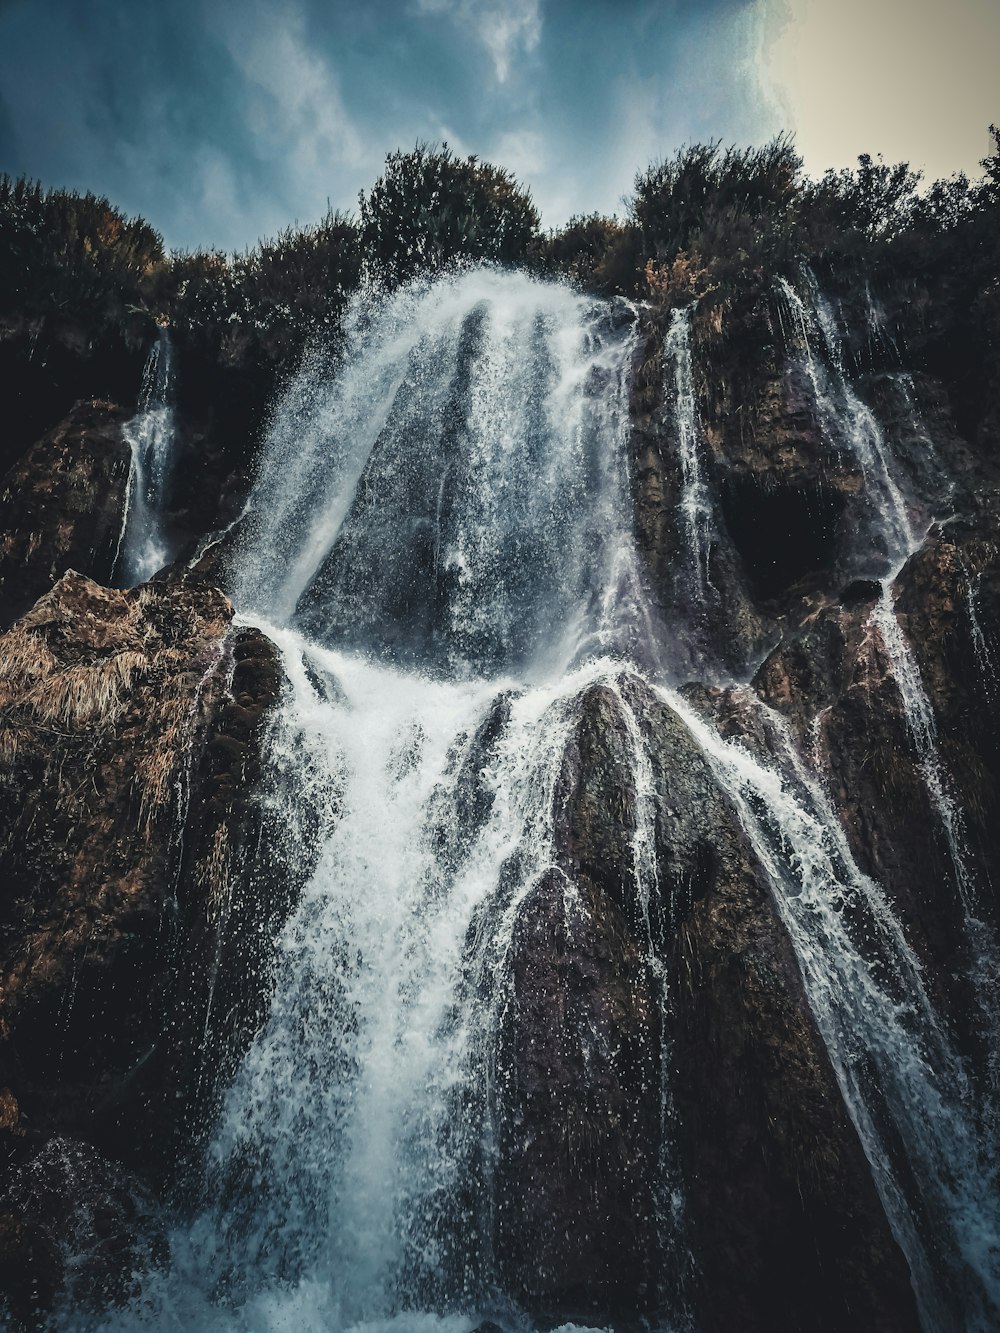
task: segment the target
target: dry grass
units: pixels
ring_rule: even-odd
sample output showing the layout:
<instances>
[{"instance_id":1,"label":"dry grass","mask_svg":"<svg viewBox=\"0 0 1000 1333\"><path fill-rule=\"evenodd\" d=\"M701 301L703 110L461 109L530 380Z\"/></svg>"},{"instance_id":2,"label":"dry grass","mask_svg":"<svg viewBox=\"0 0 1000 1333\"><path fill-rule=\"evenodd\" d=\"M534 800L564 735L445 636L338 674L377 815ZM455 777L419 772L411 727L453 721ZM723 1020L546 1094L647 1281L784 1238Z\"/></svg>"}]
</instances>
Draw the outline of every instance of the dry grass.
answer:
<instances>
[{"instance_id":1,"label":"dry grass","mask_svg":"<svg viewBox=\"0 0 1000 1333\"><path fill-rule=\"evenodd\" d=\"M122 594L70 584L68 599L65 584L57 585L25 618L0 638L0 765L11 767L25 753L43 756L62 773L68 757L66 742L77 739L89 745L110 740L123 760L138 809L138 832L142 837L184 802L186 774L192 755L192 744L221 655L228 622L197 605L165 600L162 589L145 588L136 594ZM84 782L88 765L80 757L69 762L77 784ZM124 716L134 712L138 726ZM210 648L211 661L199 656Z\"/></svg>"},{"instance_id":2,"label":"dry grass","mask_svg":"<svg viewBox=\"0 0 1000 1333\"><path fill-rule=\"evenodd\" d=\"M101 727L113 725L124 709L137 682L149 669L150 661L143 653L125 650L91 663L83 663L52 672L34 683L16 703L41 725L60 726L72 731L96 725Z\"/></svg>"},{"instance_id":3,"label":"dry grass","mask_svg":"<svg viewBox=\"0 0 1000 1333\"><path fill-rule=\"evenodd\" d=\"M27 630L22 625L17 625L0 639L0 707L6 707L16 699L26 686L49 675L56 666L55 657L43 639Z\"/></svg>"}]
</instances>

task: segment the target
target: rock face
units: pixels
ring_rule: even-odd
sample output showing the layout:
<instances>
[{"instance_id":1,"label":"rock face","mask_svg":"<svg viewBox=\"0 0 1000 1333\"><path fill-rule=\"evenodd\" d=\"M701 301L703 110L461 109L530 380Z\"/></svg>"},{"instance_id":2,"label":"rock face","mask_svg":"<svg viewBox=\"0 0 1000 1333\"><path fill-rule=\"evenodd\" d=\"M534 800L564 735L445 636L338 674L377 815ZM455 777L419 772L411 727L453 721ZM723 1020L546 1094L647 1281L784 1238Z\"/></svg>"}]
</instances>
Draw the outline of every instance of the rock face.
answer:
<instances>
[{"instance_id":1,"label":"rock face","mask_svg":"<svg viewBox=\"0 0 1000 1333\"><path fill-rule=\"evenodd\" d=\"M998 857L1000 744L995 717L995 649L1000 577L991 506L985 496L982 510L961 521L936 529L899 575L893 606L931 719L935 764L944 798L958 812L951 840L929 789L925 759L916 743L894 665L875 617L879 594L878 585L856 585L768 657L754 681L761 697L791 719L804 745L808 744L827 781L858 862L888 890L940 1008L980 1066L990 1061L969 1030L977 1009L969 915L991 932L997 929L998 903L990 872Z\"/></svg>"},{"instance_id":2,"label":"rock face","mask_svg":"<svg viewBox=\"0 0 1000 1333\"><path fill-rule=\"evenodd\" d=\"M203 580L225 564L225 541L202 557L198 578L169 575L128 593L109 589L129 467L120 408L87 401L17 460L3 482L0 601L0 673L0 1283L11 1318L41 1326L62 1293L83 1309L127 1299L133 1270L167 1260L153 1199L183 1191L221 1092L268 1010L273 942L309 866L288 866L268 808L268 732L283 680L276 651L258 630L234 627L229 601ZM670 699L624 669L581 693L553 795L553 861L526 892L510 941L509 999L497 1028L492 1256L504 1290L542 1322L632 1323L686 1306L704 1333L836 1333L848 1327L898 1333L918 1328L915 1296L808 1000L771 884L717 775ZM882 886L989 1117L996 1060L982 1016L997 988L1000 842L1000 509L989 412L961 439L941 385L902 373L890 352L846 338L859 392L881 422L918 520L952 508L898 575L889 608L905 647L886 641L884 590L856 555L873 534L861 466L823 430L798 334L780 324L772 293L724 315L691 316L699 455L712 501L704 615L692 612L679 501L685 482L672 425L667 314L647 316L633 381L633 490L637 533L676 676L753 677L748 689L690 688L683 697L725 733L766 751L757 699L783 718L834 806L859 867ZM237 366L224 394L214 373L186 388L175 517L192 542L238 511L250 470L242 439L262 404L222 425L249 372ZM318 605L337 593L336 635L374 641L407 661L434 631L391 605L362 607L358 594L386 549L334 549L312 593ZM494 801L488 766L511 718L510 695L501 695L470 749L453 817L432 830L442 874L457 873ZM397 526L441 503L433 468L398 497ZM931 719L921 744L901 681L901 650ZM428 614L428 560L414 563L406 614ZM379 510L395 479L371 468L358 503ZM959 814L949 833L929 776L928 735L943 796ZM445 449L461 453L462 417L455 404ZM402 647L385 640L399 622L409 625Z\"/></svg>"},{"instance_id":3,"label":"rock face","mask_svg":"<svg viewBox=\"0 0 1000 1333\"><path fill-rule=\"evenodd\" d=\"M126 413L109 403L79 402L65 419L15 463L0 485L0 625L5 626L28 610L67 569L77 569L106 584L110 581L123 526L130 452L121 432Z\"/></svg>"},{"instance_id":4,"label":"rock face","mask_svg":"<svg viewBox=\"0 0 1000 1333\"><path fill-rule=\"evenodd\" d=\"M589 1318L665 1308L682 1293L698 1312L699 1328L840 1329L852 1320L885 1331L918 1327L906 1266L891 1234L808 1005L768 883L695 742L672 710L635 677L624 677L617 688L593 687L580 701L577 729L566 755L556 812L560 865L545 875L524 903L513 948L514 1015L505 1039L506 1116L500 1156L506 1167L501 1193L500 1244L511 1285L532 1310ZM655 874L644 895L636 876L636 833L651 816ZM650 756L649 791L638 792L636 743ZM683 1190L684 1207L673 1224L664 1201L672 1189ZM662 1103L665 1060L671 1096Z\"/></svg>"},{"instance_id":5,"label":"rock face","mask_svg":"<svg viewBox=\"0 0 1000 1333\"><path fill-rule=\"evenodd\" d=\"M17 312L7 311L0 315L0 378L10 390L5 400L5 423L0 445L0 468L5 474L35 442L70 414L78 400L126 403L135 401L147 345L154 335L149 316L134 314L120 321L118 327L94 324L66 314L51 314L29 318Z\"/></svg>"},{"instance_id":6,"label":"rock face","mask_svg":"<svg viewBox=\"0 0 1000 1333\"><path fill-rule=\"evenodd\" d=\"M152 1183L170 1166L179 1124L192 1109L190 1066L206 1027L206 994L215 983L224 995L238 973L243 1005L212 1049L217 1068L251 1033L266 991L265 966L256 945L263 922L250 920L239 952L221 930L218 894L237 897L240 848L261 838L262 817L252 788L268 711L280 686L274 650L257 632L231 630L232 607L221 593L207 586L163 581L129 592L110 591L71 571L0 639L3 684L0 705L0 883L0 1055L7 1204L0 1204L0 1222L16 1239L14 1310L44 1306L58 1286L56 1233L67 1239L61 1218L93 1196L127 1198L129 1171ZM111 1243L101 1289L122 1290L114 1264L131 1262L132 1242ZM123 1203L122 1235L130 1235L129 1208Z\"/></svg>"}]
</instances>

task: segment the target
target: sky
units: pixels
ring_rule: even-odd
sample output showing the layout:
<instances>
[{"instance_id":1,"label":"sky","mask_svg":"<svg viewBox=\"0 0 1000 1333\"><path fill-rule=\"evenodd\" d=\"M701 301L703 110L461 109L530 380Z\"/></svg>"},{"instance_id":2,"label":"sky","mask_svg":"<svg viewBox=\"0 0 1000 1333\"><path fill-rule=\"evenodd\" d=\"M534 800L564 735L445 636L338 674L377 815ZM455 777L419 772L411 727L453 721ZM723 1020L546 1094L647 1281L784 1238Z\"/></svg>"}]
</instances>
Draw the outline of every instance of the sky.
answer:
<instances>
[{"instance_id":1,"label":"sky","mask_svg":"<svg viewBox=\"0 0 1000 1333\"><path fill-rule=\"evenodd\" d=\"M931 178L963 169L973 175L990 145L986 126L1000 117L1000 3L993 0L540 0L145 0L0 0L0 170L42 178L44 184L94 190L153 223L171 247L241 249L295 221L315 220L330 206L349 212L379 174L387 151L435 140L505 166L530 188L547 227L581 212L621 213L637 172L685 143L714 138L746 145L789 129L811 173L851 164L865 151L922 167Z\"/></svg>"}]
</instances>

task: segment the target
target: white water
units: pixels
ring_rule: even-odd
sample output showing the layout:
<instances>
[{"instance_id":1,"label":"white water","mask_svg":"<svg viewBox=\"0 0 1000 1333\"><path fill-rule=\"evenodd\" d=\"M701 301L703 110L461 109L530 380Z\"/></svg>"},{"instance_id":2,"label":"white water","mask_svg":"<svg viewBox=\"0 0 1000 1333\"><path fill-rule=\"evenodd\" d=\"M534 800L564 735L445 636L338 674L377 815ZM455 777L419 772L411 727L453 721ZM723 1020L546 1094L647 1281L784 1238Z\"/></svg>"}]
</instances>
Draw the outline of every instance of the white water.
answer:
<instances>
[{"instance_id":1,"label":"white water","mask_svg":"<svg viewBox=\"0 0 1000 1333\"><path fill-rule=\"evenodd\" d=\"M234 587L236 601L281 624L294 618L316 637L447 670L557 672L570 660L594 651L652 651L631 527L623 449L627 426L627 377L635 336L632 327L611 328L608 307L563 287L481 269L450 281L402 290L374 311L360 304L348 320L348 354L334 378L306 373L282 403L251 501L253 537L244 550Z\"/></svg>"},{"instance_id":2,"label":"white water","mask_svg":"<svg viewBox=\"0 0 1000 1333\"><path fill-rule=\"evenodd\" d=\"M915 526L896 476L894 463L884 432L870 408L861 401L846 377L835 318L810 269L803 269L810 296L809 308L788 281L778 279L781 290L799 325L808 349L810 332L820 331L825 359L818 360L809 353L810 374L821 418L837 440L845 443L859 464L867 491L876 501L876 526L892 568L880 578L880 595L869 620L883 645L902 702L905 721L932 808L939 819L960 898L967 915L974 909L975 887L967 865L963 819L939 750L936 721L912 650L895 610L894 583L904 564L921 547L926 533ZM916 412L908 385L901 385L911 410ZM878 318L871 313L869 323L875 327Z\"/></svg>"},{"instance_id":3,"label":"white water","mask_svg":"<svg viewBox=\"0 0 1000 1333\"><path fill-rule=\"evenodd\" d=\"M780 277L777 283L797 326L806 350L805 368L811 383L820 423L827 437L838 448L851 454L861 469L873 519L870 537L876 537L884 547L882 569L897 566L919 546L923 537L911 518L909 508L899 485L881 427L871 409L857 395L844 370L841 342L834 313L808 268L803 269L810 298L808 305L788 281Z\"/></svg>"},{"instance_id":4,"label":"white water","mask_svg":"<svg viewBox=\"0 0 1000 1333\"><path fill-rule=\"evenodd\" d=\"M696 604L704 601L711 585L710 568L712 545L716 537L714 503L701 460L702 435L695 393L691 345L692 305L674 310L663 348L667 379L666 388L680 463L682 487L678 505L684 541L678 565L685 576L686 591Z\"/></svg>"},{"instance_id":5,"label":"white water","mask_svg":"<svg viewBox=\"0 0 1000 1333\"><path fill-rule=\"evenodd\" d=\"M970 975L975 989L976 1025L987 1050L985 1086L964 1093L970 1125L978 1119L981 1134L996 1133L1000 1092L998 1062L992 1054L1000 1031L1000 1003L996 990L999 949L993 933L978 915L976 881L970 866L965 823L952 778L941 755L936 718L911 645L895 607L895 582L908 559L920 549L926 535L913 521L896 476L893 457L881 426L847 381L833 311L808 267L804 271L814 313L813 326L821 329L826 366L812 372L820 414L849 446L860 468L868 494L877 500L876 528L892 567L880 579L880 593L869 620L870 629L880 640L901 701L906 728L931 807L943 838L962 914ZM986 1226L979 1224L983 1240L980 1261L972 1264L979 1274L989 1302L963 1314L972 1327L991 1327L1000 1314L1000 1261L997 1256L998 1219L992 1216ZM911 384L904 376L899 384L925 454L935 461L933 448L916 410ZM781 285L807 336L810 314L794 290L786 282ZM995 1193L994 1168L983 1164L983 1196ZM976 1154L964 1153L968 1182L975 1184ZM977 650L971 582L967 580L973 640ZM974 1216L976 1191L968 1189L966 1214ZM948 1327L939 1311L931 1321L931 1327ZM836 423L830 415L833 404L840 404ZM975 1140L970 1129L967 1135L970 1149Z\"/></svg>"},{"instance_id":6,"label":"white water","mask_svg":"<svg viewBox=\"0 0 1000 1333\"><path fill-rule=\"evenodd\" d=\"M964 824L959 806L953 793L951 780L940 756L936 719L911 648L896 614L892 584L884 579L870 622L881 639L902 701L905 720L932 808L937 816L943 833L957 888L967 917L975 911L975 884L966 864Z\"/></svg>"},{"instance_id":7,"label":"white water","mask_svg":"<svg viewBox=\"0 0 1000 1333\"><path fill-rule=\"evenodd\" d=\"M116 575L124 586L134 586L145 581L169 563L174 553L163 523L172 471L175 436L175 375L173 349L168 329L162 328L150 351L143 373L137 413L123 428L131 450L131 460Z\"/></svg>"},{"instance_id":8,"label":"white water","mask_svg":"<svg viewBox=\"0 0 1000 1333\"><path fill-rule=\"evenodd\" d=\"M936 1332L992 1329L1000 1312L1000 1220L983 1176L974 1125L965 1108L968 1094L964 1072L925 992L920 968L881 888L857 869L838 818L819 783L803 763L784 722L747 691L745 705L762 718L781 767L765 767L737 742L725 742L673 692L664 695L690 730L738 812L768 877L796 954L812 1013L828 1050L847 1107L857 1129L896 1238L907 1257L924 1327Z\"/></svg>"},{"instance_id":9,"label":"white water","mask_svg":"<svg viewBox=\"0 0 1000 1333\"><path fill-rule=\"evenodd\" d=\"M979 587L981 580L981 574L970 571L963 562L963 569L967 618L982 689L987 701L991 703L995 702L1000 684L1000 672L997 667L996 655L984 631L979 615Z\"/></svg>"},{"instance_id":10,"label":"white water","mask_svg":"<svg viewBox=\"0 0 1000 1333\"><path fill-rule=\"evenodd\" d=\"M489 1312L524 1327L497 1277L493 1192L499 1032L513 1000L510 954L524 900L554 863L554 795L583 690L619 670L609 651L647 662L655 651L631 531L626 464L628 378L635 339L629 319L562 287L482 270L397 294L379 309L355 307L345 360L333 378L318 362L308 366L279 409L254 491L234 589L238 607L280 647L288 685L272 738L271 768L285 777L268 798L292 860L319 860L279 941L276 988L269 1019L229 1088L211 1144L204 1198L193 1222L171 1234L171 1271L150 1277L120 1325L206 1329L465 1330ZM643 823L636 833L635 893L648 896L653 831ZM667 1144L660 1158L673 1229L684 1208ZM477 750L476 730L499 708L505 715L489 748ZM584 909L565 880L567 920ZM662 1319L684 1321L665 1295Z\"/></svg>"},{"instance_id":11,"label":"white water","mask_svg":"<svg viewBox=\"0 0 1000 1333\"><path fill-rule=\"evenodd\" d=\"M602 306L561 288L486 270L399 293L374 312L359 304L349 321L348 352L336 375L314 362L280 406L255 490L234 593L241 611L279 645L289 683L271 741L274 771L293 776L269 796L291 856L317 864L280 939L272 1013L229 1089L212 1139L203 1196L191 1221L173 1230L171 1269L145 1278L141 1297L110 1326L260 1332L283 1329L370 1333L465 1333L484 1314L525 1327L498 1280L492 1174L496 1156L497 1036L512 999L510 963L514 926L529 893L554 862L553 810L557 780L581 692L598 681L617 694L634 767L633 893L646 918L657 888L656 793L647 745L621 686L622 672L659 661L632 539L627 483L627 380L634 339ZM814 1015L897 1237L908 1258L928 1330L986 1329L996 1288L993 1226L964 1109L965 1076L927 999L919 969L881 889L856 870L836 815L773 715L764 717L781 764L769 767L715 733L676 693L663 689L745 823L787 927ZM672 1156L668 987L647 929L648 963L661 980L661 1242L668 1253L683 1230L683 1188ZM678 1272L666 1284L661 1326L687 1326ZM495 708L510 709L491 746L477 750L476 733ZM691 433L688 477L698 481L697 439ZM566 882L566 919L582 908Z\"/></svg>"}]
</instances>

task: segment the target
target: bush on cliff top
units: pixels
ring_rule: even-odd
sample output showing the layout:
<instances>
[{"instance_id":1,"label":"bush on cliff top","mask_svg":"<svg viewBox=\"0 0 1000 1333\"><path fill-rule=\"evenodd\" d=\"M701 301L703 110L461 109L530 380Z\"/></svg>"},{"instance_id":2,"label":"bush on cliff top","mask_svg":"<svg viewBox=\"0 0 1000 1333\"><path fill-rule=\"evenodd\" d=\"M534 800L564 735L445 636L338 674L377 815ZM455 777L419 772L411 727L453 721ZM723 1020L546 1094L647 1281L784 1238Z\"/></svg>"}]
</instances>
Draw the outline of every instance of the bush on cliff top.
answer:
<instances>
[{"instance_id":1,"label":"bush on cliff top","mask_svg":"<svg viewBox=\"0 0 1000 1333\"><path fill-rule=\"evenodd\" d=\"M474 155L463 159L455 155L446 143L439 146L423 143L406 153L398 151L387 156L384 172L369 192L359 195L362 252L372 278L393 287L420 273L442 269L459 260L514 264L524 262L539 228L539 217L528 191L518 184L507 170L481 161Z\"/></svg>"},{"instance_id":2,"label":"bush on cliff top","mask_svg":"<svg viewBox=\"0 0 1000 1333\"><path fill-rule=\"evenodd\" d=\"M0 310L29 314L59 313L89 318L113 317L138 299L142 283L164 261L163 238L142 218L128 218L104 197L64 190L44 190L38 181L0 175Z\"/></svg>"},{"instance_id":3,"label":"bush on cliff top","mask_svg":"<svg viewBox=\"0 0 1000 1333\"><path fill-rule=\"evenodd\" d=\"M360 281L361 260L358 228L350 217L331 211L316 225L287 230L232 258L216 250L176 254L154 275L147 288L146 299L189 342L212 354L247 364L283 363L296 357L311 335L337 334L347 302Z\"/></svg>"}]
</instances>

